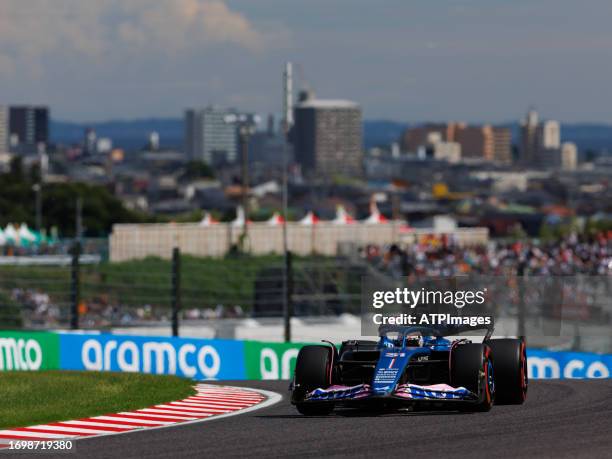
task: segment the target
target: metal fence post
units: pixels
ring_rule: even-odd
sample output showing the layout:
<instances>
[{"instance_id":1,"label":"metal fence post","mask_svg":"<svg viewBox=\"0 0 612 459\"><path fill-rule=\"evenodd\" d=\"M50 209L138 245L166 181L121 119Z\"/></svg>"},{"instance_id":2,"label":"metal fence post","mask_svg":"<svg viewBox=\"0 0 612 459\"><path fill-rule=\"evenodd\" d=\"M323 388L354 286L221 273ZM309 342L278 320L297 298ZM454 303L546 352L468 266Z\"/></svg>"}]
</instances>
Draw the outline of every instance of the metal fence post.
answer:
<instances>
[{"instance_id":1,"label":"metal fence post","mask_svg":"<svg viewBox=\"0 0 612 459\"><path fill-rule=\"evenodd\" d=\"M526 312L525 301L525 277L526 263L522 260L517 268L518 284L518 293L519 299L518 310L517 333L517 337L524 338L526 334L525 325L526 320L525 319Z\"/></svg>"},{"instance_id":2,"label":"metal fence post","mask_svg":"<svg viewBox=\"0 0 612 459\"><path fill-rule=\"evenodd\" d=\"M80 243L77 239L72 247L71 280L71 314L70 327L74 330L79 329L79 314L80 292Z\"/></svg>"},{"instance_id":3,"label":"metal fence post","mask_svg":"<svg viewBox=\"0 0 612 459\"><path fill-rule=\"evenodd\" d=\"M171 290L172 312L172 336L176 337L179 336L179 326L180 296L180 248L174 247L172 255L172 281Z\"/></svg>"},{"instance_id":4,"label":"metal fence post","mask_svg":"<svg viewBox=\"0 0 612 459\"><path fill-rule=\"evenodd\" d=\"M292 295L293 291L293 265L292 260L293 256L291 251L287 251L285 257L285 275L283 280L284 286L285 301L284 302L284 338L285 342L291 342L292 333L291 332L291 318L293 315Z\"/></svg>"}]
</instances>

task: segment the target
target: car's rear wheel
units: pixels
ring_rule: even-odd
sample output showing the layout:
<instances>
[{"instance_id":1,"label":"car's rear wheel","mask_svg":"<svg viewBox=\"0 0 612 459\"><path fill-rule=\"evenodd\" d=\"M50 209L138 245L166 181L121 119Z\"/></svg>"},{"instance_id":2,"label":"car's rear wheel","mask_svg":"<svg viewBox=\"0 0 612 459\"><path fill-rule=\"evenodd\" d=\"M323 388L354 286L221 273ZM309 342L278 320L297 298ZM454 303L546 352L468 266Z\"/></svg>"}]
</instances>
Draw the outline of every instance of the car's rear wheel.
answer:
<instances>
[{"instance_id":1,"label":"car's rear wheel","mask_svg":"<svg viewBox=\"0 0 612 459\"><path fill-rule=\"evenodd\" d=\"M333 368L332 355L332 350L330 346L314 345L309 346L304 346L300 351L297 358L294 376L294 383L295 387L293 396L297 410L302 414L307 415L326 415L332 412L334 407L333 402L313 402L303 401L303 397L308 393L319 388L325 389L331 385L331 381Z\"/></svg>"},{"instance_id":2,"label":"car's rear wheel","mask_svg":"<svg viewBox=\"0 0 612 459\"><path fill-rule=\"evenodd\" d=\"M451 351L450 362L451 384L455 387L463 387L478 395L478 403L471 403L461 404L460 409L466 411L489 411L494 403L496 392L492 361L490 357L491 352L488 346L478 343L469 343L460 345Z\"/></svg>"},{"instance_id":3,"label":"car's rear wheel","mask_svg":"<svg viewBox=\"0 0 612 459\"><path fill-rule=\"evenodd\" d=\"M526 350L525 342L520 339L495 339L487 342L491 349L495 372L495 383L497 391L497 397L496 402L502 404L522 404L527 398L528 380Z\"/></svg>"}]
</instances>

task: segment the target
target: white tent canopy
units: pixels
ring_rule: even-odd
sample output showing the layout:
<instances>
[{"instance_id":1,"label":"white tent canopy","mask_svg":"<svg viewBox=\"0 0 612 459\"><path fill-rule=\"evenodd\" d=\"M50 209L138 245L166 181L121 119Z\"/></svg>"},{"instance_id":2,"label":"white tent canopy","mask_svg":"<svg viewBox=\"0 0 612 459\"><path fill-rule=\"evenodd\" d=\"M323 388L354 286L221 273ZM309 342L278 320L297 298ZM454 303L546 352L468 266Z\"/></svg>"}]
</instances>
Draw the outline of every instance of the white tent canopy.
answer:
<instances>
[{"instance_id":1,"label":"white tent canopy","mask_svg":"<svg viewBox=\"0 0 612 459\"><path fill-rule=\"evenodd\" d=\"M200 222L199 225L200 226L208 227L219 222L211 216L210 212L205 212L204 216Z\"/></svg>"},{"instance_id":2,"label":"white tent canopy","mask_svg":"<svg viewBox=\"0 0 612 459\"><path fill-rule=\"evenodd\" d=\"M346 212L345 208L341 205L338 205L336 211L336 216L334 220L333 219L331 223L338 225L343 225L355 223L355 219L350 215Z\"/></svg>"},{"instance_id":3,"label":"white tent canopy","mask_svg":"<svg viewBox=\"0 0 612 459\"><path fill-rule=\"evenodd\" d=\"M266 223L270 226L276 226L281 224L284 222L284 218L277 212L274 212L274 213L271 217Z\"/></svg>"},{"instance_id":4,"label":"white tent canopy","mask_svg":"<svg viewBox=\"0 0 612 459\"><path fill-rule=\"evenodd\" d=\"M319 218L311 211L310 211L298 222L300 225L311 226L316 224L319 222Z\"/></svg>"},{"instance_id":5,"label":"white tent canopy","mask_svg":"<svg viewBox=\"0 0 612 459\"><path fill-rule=\"evenodd\" d=\"M368 224L378 224L389 223L386 217L383 216L379 210L375 200L370 201L370 213L369 217L364 220L363 219L363 223Z\"/></svg>"},{"instance_id":6,"label":"white tent canopy","mask_svg":"<svg viewBox=\"0 0 612 459\"><path fill-rule=\"evenodd\" d=\"M242 206L238 206L236 214L236 218L231 222L231 226L234 227L240 227L244 225L245 221L245 215L244 210Z\"/></svg>"},{"instance_id":7,"label":"white tent canopy","mask_svg":"<svg viewBox=\"0 0 612 459\"><path fill-rule=\"evenodd\" d=\"M20 239L18 233L13 225L14 224L9 223L5 229L4 231L4 235L6 242L11 243L15 243L15 244L19 243Z\"/></svg>"},{"instance_id":8,"label":"white tent canopy","mask_svg":"<svg viewBox=\"0 0 612 459\"><path fill-rule=\"evenodd\" d=\"M26 223L22 223L19 228L18 234L21 241L35 242L36 240L36 236L28 227Z\"/></svg>"}]
</instances>

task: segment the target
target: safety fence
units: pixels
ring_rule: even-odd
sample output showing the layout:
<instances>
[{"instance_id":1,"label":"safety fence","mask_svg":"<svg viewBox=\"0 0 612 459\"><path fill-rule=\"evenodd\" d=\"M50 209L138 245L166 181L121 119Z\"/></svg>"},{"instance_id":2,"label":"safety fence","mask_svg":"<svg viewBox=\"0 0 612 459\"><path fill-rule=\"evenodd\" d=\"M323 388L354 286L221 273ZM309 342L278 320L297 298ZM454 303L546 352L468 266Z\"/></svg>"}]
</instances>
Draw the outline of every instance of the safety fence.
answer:
<instances>
[{"instance_id":1,"label":"safety fence","mask_svg":"<svg viewBox=\"0 0 612 459\"><path fill-rule=\"evenodd\" d=\"M73 249L70 263L61 265L0 265L0 328L20 328L34 330L61 329L107 329L114 327L147 326L172 320L178 332L179 323L184 321L249 317L278 317L283 315L285 300L291 308L292 315L300 316L337 315L344 312L359 314L361 279L371 267L336 257L305 257L289 256L287 261L281 256L255 256L240 255L219 259L192 257L173 249L170 259L150 258L121 262L83 263L83 254Z\"/></svg>"},{"instance_id":2,"label":"safety fence","mask_svg":"<svg viewBox=\"0 0 612 459\"><path fill-rule=\"evenodd\" d=\"M252 341L192 339L187 338L135 336L90 333L22 332L8 332L0 332L0 370L24 370L29 371L53 369L152 373L157 374L171 374L194 379L237 380L285 380L291 378L298 352L305 343L276 343ZM559 378L610 378L612 374L612 355L571 352L557 352L542 350L528 349L529 377L538 379Z\"/></svg>"}]
</instances>

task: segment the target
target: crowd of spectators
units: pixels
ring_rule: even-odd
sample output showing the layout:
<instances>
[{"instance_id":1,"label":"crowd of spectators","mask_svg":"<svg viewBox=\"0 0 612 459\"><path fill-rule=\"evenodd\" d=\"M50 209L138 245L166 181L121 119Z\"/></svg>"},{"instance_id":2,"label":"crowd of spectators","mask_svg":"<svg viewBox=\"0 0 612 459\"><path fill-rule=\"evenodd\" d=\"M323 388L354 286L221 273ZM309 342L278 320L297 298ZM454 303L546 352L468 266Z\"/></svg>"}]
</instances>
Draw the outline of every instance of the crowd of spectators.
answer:
<instances>
[{"instance_id":1,"label":"crowd of spectators","mask_svg":"<svg viewBox=\"0 0 612 459\"><path fill-rule=\"evenodd\" d=\"M589 237L574 235L553 242L521 241L509 243L492 242L486 246L461 247L449 236L431 236L423 238L416 244L404 248L394 244L387 247L369 245L361 250L360 255L377 268L395 277L410 276L449 277L468 274L501 275L512 273L519 275L604 275L612 273L612 231Z\"/></svg>"},{"instance_id":2,"label":"crowd of spectators","mask_svg":"<svg viewBox=\"0 0 612 459\"><path fill-rule=\"evenodd\" d=\"M61 320L61 310L59 306L52 301L49 294L38 289L14 288L11 292L11 300L17 304L21 305L23 313L27 318L28 322L36 325L57 326Z\"/></svg>"},{"instance_id":3,"label":"crowd of spectators","mask_svg":"<svg viewBox=\"0 0 612 459\"><path fill-rule=\"evenodd\" d=\"M78 307L79 319L81 328L105 328L115 326L129 326L170 320L170 312L168 308L158 305L145 304L141 306L123 305L116 301L112 301L105 295L101 295L82 300ZM20 305L25 325L31 327L63 327L69 321L70 313L70 305L66 302L57 302L57 298L53 299L49 294L34 288L16 288L11 291L10 299L16 304ZM244 317L245 313L240 305L228 306L218 304L215 308L187 308L182 311L181 320L189 320L235 318Z\"/></svg>"}]
</instances>

